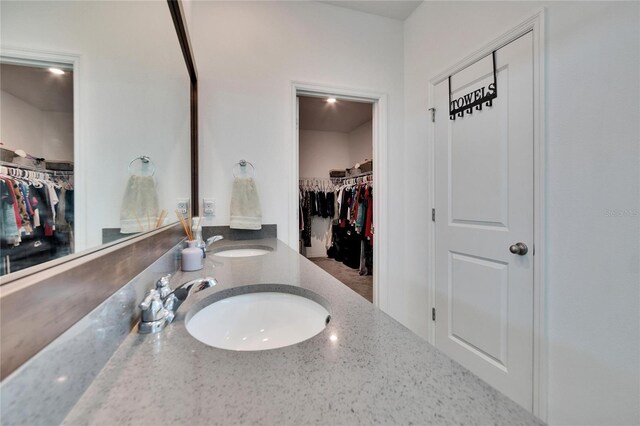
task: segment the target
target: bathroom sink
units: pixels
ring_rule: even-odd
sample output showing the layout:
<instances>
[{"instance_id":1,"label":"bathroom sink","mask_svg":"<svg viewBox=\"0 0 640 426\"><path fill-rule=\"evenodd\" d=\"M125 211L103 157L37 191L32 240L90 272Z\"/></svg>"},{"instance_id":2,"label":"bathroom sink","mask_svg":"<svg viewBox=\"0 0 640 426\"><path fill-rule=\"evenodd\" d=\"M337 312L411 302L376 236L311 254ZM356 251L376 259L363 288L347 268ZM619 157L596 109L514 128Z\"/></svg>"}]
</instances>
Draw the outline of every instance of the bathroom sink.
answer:
<instances>
[{"instance_id":1,"label":"bathroom sink","mask_svg":"<svg viewBox=\"0 0 640 426\"><path fill-rule=\"evenodd\" d=\"M241 247L229 247L223 248L213 252L214 256L227 257L248 257L264 255L272 251L270 247L263 246L247 247Z\"/></svg>"},{"instance_id":2,"label":"bathroom sink","mask_svg":"<svg viewBox=\"0 0 640 426\"><path fill-rule=\"evenodd\" d=\"M322 331L330 321L330 313L324 306L306 297L300 295L274 291L263 291L235 295L218 300L192 312L186 317L186 329L196 339L207 345L223 349L239 351L255 351L271 349L292 345L313 337Z\"/></svg>"}]
</instances>

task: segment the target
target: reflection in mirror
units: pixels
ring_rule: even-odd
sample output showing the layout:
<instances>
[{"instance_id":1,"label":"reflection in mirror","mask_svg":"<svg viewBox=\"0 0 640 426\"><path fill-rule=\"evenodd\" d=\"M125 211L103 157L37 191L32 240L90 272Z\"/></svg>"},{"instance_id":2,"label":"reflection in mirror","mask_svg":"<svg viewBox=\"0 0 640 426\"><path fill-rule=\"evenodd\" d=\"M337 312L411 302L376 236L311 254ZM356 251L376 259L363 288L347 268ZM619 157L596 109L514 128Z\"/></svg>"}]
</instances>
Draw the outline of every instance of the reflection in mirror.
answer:
<instances>
[{"instance_id":1,"label":"reflection in mirror","mask_svg":"<svg viewBox=\"0 0 640 426\"><path fill-rule=\"evenodd\" d=\"M1 102L0 123L2 205L0 211L1 263L2 283L47 266L46 262L95 249L103 245L175 222L174 210L177 200L188 200L190 193L190 81L167 3L163 1L100 1L96 2L2 1L0 5Z\"/></svg>"},{"instance_id":2,"label":"reflection in mirror","mask_svg":"<svg viewBox=\"0 0 640 426\"><path fill-rule=\"evenodd\" d=\"M2 118L1 139L11 141L18 149L13 150L2 148L2 158L0 169L0 235L2 242L2 261L0 265L0 276L74 253L73 231L74 221L73 143L73 70L63 66L34 62L29 65L0 63L0 113Z\"/></svg>"}]
</instances>

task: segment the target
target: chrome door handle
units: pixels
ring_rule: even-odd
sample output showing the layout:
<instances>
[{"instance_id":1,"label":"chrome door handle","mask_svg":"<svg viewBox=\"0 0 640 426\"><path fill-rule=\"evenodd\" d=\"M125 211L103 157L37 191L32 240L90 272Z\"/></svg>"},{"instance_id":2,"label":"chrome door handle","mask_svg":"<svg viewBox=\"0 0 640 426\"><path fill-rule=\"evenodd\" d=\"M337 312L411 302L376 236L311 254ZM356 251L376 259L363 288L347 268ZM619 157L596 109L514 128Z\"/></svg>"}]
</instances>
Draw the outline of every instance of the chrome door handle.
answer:
<instances>
[{"instance_id":1,"label":"chrome door handle","mask_svg":"<svg viewBox=\"0 0 640 426\"><path fill-rule=\"evenodd\" d=\"M528 249L527 245L521 242L517 242L519 243L514 244L509 247L509 251L514 254L516 254L522 256L527 254L528 253Z\"/></svg>"}]
</instances>

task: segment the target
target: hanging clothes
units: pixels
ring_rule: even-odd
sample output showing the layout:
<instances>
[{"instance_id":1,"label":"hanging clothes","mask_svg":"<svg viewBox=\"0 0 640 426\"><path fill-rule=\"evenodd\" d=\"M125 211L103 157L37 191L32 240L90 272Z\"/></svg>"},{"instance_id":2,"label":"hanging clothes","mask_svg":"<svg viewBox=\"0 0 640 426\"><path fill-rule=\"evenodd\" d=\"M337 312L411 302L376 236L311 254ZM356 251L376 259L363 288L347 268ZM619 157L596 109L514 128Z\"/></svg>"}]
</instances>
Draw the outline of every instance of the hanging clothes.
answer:
<instances>
[{"instance_id":1,"label":"hanging clothes","mask_svg":"<svg viewBox=\"0 0 640 426\"><path fill-rule=\"evenodd\" d=\"M300 232L300 239L305 247L312 247L312 229L313 217L328 219L333 219L335 212L335 196L334 192L335 188L329 179L321 178L301 178L299 184L300 214L299 218ZM325 235L324 247L329 247L331 243L331 232L326 228L322 230L318 229L314 232L319 235ZM318 227L318 222L314 225ZM328 227L330 228L330 221Z\"/></svg>"},{"instance_id":2,"label":"hanging clothes","mask_svg":"<svg viewBox=\"0 0 640 426\"><path fill-rule=\"evenodd\" d=\"M73 220L73 176L72 172L45 172L29 170L16 166L6 166L2 165L0 169L0 243L2 247L2 274L14 272L73 252L72 226ZM64 174L56 177L56 173ZM60 205L61 198L65 199ZM68 222L65 218L72 219Z\"/></svg>"},{"instance_id":3,"label":"hanging clothes","mask_svg":"<svg viewBox=\"0 0 640 426\"><path fill-rule=\"evenodd\" d=\"M341 262L354 269L358 269L360 275L371 275L373 271L373 184L370 176L359 181L350 179L344 179L350 183L338 186L331 195L327 194L327 199L333 198L334 211L336 219L331 230L331 243L327 247L327 256Z\"/></svg>"},{"instance_id":4,"label":"hanging clothes","mask_svg":"<svg viewBox=\"0 0 640 426\"><path fill-rule=\"evenodd\" d=\"M10 245L16 245L19 241L19 234L14 205L14 200L7 183L4 179L0 179L0 207L1 205L0 214L0 238L3 243Z\"/></svg>"},{"instance_id":5,"label":"hanging clothes","mask_svg":"<svg viewBox=\"0 0 640 426\"><path fill-rule=\"evenodd\" d=\"M311 193L308 191L304 193L303 198L303 206L302 208L304 216L303 215L304 228L302 232L302 237L305 247L311 247L311 218L312 214L311 201Z\"/></svg>"}]
</instances>

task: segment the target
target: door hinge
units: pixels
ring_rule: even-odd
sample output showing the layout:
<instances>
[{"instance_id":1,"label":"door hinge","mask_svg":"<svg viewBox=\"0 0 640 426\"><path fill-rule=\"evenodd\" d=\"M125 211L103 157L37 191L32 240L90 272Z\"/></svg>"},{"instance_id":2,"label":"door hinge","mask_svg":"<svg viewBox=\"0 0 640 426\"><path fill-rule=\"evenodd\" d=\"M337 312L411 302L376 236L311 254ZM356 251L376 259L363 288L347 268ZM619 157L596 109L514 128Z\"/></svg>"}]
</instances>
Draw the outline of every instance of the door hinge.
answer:
<instances>
[{"instance_id":1,"label":"door hinge","mask_svg":"<svg viewBox=\"0 0 640 426\"><path fill-rule=\"evenodd\" d=\"M435 108L429 108L429 110L431 113L431 122L435 122L435 110L436 112Z\"/></svg>"},{"instance_id":2,"label":"door hinge","mask_svg":"<svg viewBox=\"0 0 640 426\"><path fill-rule=\"evenodd\" d=\"M431 217L433 222L435 222L436 213L435 208L432 208L432 213Z\"/></svg>"},{"instance_id":3,"label":"door hinge","mask_svg":"<svg viewBox=\"0 0 640 426\"><path fill-rule=\"evenodd\" d=\"M432 321L436 321L436 309L434 308L432 308Z\"/></svg>"}]
</instances>

